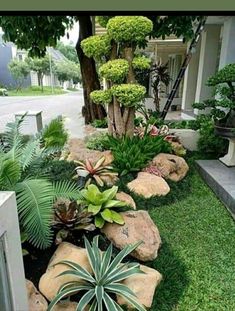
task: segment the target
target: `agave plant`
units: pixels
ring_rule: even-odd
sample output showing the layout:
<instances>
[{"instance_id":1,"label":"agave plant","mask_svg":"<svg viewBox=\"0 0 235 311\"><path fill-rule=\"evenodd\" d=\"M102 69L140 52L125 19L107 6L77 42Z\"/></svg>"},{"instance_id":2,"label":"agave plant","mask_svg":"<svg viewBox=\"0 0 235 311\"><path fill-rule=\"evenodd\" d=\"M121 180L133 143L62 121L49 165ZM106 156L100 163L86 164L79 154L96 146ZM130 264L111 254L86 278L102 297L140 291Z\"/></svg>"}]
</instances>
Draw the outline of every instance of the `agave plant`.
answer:
<instances>
[{"instance_id":1,"label":"agave plant","mask_svg":"<svg viewBox=\"0 0 235 311\"><path fill-rule=\"evenodd\" d=\"M120 295L130 304L139 311L146 311L145 307L138 302L133 291L123 284L121 282L127 278L140 273L144 273L140 268L139 263L122 263L123 259L140 245L141 242L131 245L126 246L123 250L119 252L117 256L112 260L112 243L105 252L101 252L98 245L98 235L93 240L92 245L85 237L85 245L88 257L92 270L92 274L78 264L65 260L57 263L56 265L61 264L66 265L71 269L65 271L58 275L58 277L66 275L69 276L77 277L76 281L67 282L61 286L56 296L51 302L48 308L48 311L52 311L54 307L61 299L75 294L79 291L83 291L84 294L78 303L76 310L79 311L83 311L90 304L89 311L101 311L105 310L110 311L124 311L122 307L113 299L113 295ZM84 283L80 283L82 279Z\"/></svg>"},{"instance_id":2,"label":"agave plant","mask_svg":"<svg viewBox=\"0 0 235 311\"><path fill-rule=\"evenodd\" d=\"M118 224L123 225L124 224L124 220L121 214L113 210L113 209L126 206L126 203L118 200L114 199L118 190L118 186L114 186L111 188L102 192L98 188L96 185L90 184L87 189L83 189L80 194L82 198L78 200L78 204L82 204L86 209L87 211L92 213L95 217L95 227L102 228L106 222L112 223L114 222Z\"/></svg>"},{"instance_id":3,"label":"agave plant","mask_svg":"<svg viewBox=\"0 0 235 311\"><path fill-rule=\"evenodd\" d=\"M81 161L75 161L80 165L76 167L77 174L78 176L87 177L88 175L88 179L85 185L86 188L91 182L93 178L99 186L104 186L104 180L102 180L106 177L114 177L118 175L119 174L113 171L113 167L111 166L104 165L105 159L105 157L102 157L93 165L89 159L86 159L85 163Z\"/></svg>"},{"instance_id":4,"label":"agave plant","mask_svg":"<svg viewBox=\"0 0 235 311\"><path fill-rule=\"evenodd\" d=\"M9 123L3 137L3 146L0 150L0 190L5 191L15 191L20 224L21 228L27 235L28 241L38 248L46 248L51 244L52 240L51 222L53 217L53 211L52 207L53 203L57 198L62 197L75 199L79 199L79 192L76 185L67 181L61 181L54 183L48 181L45 177L37 178L30 176L24 177L26 169L34 162L42 158L46 151L46 148L40 148L40 139L36 138L32 138L25 142L20 132L20 126L24 119L22 118L13 123Z\"/></svg>"}]
</instances>

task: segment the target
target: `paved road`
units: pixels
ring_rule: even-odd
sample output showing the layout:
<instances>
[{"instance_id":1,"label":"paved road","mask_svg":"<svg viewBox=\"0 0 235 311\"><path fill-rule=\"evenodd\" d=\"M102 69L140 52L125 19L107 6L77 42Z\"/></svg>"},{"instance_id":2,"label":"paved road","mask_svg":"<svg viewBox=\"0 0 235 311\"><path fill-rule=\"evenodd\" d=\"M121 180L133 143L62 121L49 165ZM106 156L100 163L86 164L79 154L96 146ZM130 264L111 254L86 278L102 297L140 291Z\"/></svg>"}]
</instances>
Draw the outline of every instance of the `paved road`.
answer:
<instances>
[{"instance_id":1,"label":"paved road","mask_svg":"<svg viewBox=\"0 0 235 311\"><path fill-rule=\"evenodd\" d=\"M24 97L21 96L17 97L0 97L0 133L4 131L5 126L7 122L14 120L14 114L20 111L42 111L42 115L43 125L47 124L49 121L59 115L63 115L65 118L65 125L69 132L72 137L84 137L84 120L81 114L81 109L83 105L83 95L81 90L77 92L71 92L67 94L60 95Z\"/></svg>"}]
</instances>

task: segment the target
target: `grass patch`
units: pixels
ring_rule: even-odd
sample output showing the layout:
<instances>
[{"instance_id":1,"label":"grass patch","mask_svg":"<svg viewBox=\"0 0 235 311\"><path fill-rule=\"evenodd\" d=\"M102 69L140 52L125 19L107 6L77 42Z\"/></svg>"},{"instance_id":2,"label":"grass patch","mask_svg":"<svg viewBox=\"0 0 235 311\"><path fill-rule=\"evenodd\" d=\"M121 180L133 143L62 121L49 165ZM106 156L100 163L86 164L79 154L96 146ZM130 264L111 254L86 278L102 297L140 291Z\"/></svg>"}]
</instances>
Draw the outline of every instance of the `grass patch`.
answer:
<instances>
[{"instance_id":1,"label":"grass patch","mask_svg":"<svg viewBox=\"0 0 235 311\"><path fill-rule=\"evenodd\" d=\"M133 196L137 204L138 209L144 209L148 210L153 220L159 228L163 244L156 260L147 264L162 273L164 278L156 292L153 305L150 311L231 311L235 309L235 225L233 220L222 203L218 200L210 189L199 176L195 167L193 158L188 159L191 168L187 177L179 183L170 183L171 191L166 197L145 200L137 196ZM126 176L126 181L120 184L121 188L128 192L124 184L130 177Z\"/></svg>"},{"instance_id":2,"label":"grass patch","mask_svg":"<svg viewBox=\"0 0 235 311\"><path fill-rule=\"evenodd\" d=\"M9 96L40 96L49 95L56 95L65 94L66 92L62 89L58 87L54 88L54 90L53 94L52 94L52 90L51 87L45 86L43 92L41 91L41 87L35 86L31 86L33 87L23 88L20 90L9 90L8 93Z\"/></svg>"}]
</instances>

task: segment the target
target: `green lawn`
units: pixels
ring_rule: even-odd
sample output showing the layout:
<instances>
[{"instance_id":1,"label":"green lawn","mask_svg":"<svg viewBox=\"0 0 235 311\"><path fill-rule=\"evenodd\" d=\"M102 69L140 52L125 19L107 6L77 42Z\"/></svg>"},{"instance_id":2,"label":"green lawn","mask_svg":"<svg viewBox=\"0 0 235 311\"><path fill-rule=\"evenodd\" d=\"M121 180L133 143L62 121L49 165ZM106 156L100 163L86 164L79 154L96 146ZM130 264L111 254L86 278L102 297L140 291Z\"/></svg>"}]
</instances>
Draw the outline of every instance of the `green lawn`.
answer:
<instances>
[{"instance_id":1,"label":"green lawn","mask_svg":"<svg viewBox=\"0 0 235 311\"><path fill-rule=\"evenodd\" d=\"M40 87L36 86L34 86L32 87L24 88L18 91L14 90L9 90L8 93L9 96L37 96L50 95L54 95L65 94L66 92L62 89L57 87L55 88L53 94L52 91L51 87L46 87L46 85L43 89L43 92L42 92Z\"/></svg>"},{"instance_id":2,"label":"green lawn","mask_svg":"<svg viewBox=\"0 0 235 311\"><path fill-rule=\"evenodd\" d=\"M164 279L156 291L154 302L151 311L206 311L210 310L217 311L231 311L235 310L235 224L232 218L223 205L202 180L195 169L193 163L189 174L182 182L175 184L171 184L171 193L164 198L144 200L134 197L137 203L138 209L144 208L148 210L152 218L159 228L163 243L157 259L149 264L163 274Z\"/></svg>"}]
</instances>

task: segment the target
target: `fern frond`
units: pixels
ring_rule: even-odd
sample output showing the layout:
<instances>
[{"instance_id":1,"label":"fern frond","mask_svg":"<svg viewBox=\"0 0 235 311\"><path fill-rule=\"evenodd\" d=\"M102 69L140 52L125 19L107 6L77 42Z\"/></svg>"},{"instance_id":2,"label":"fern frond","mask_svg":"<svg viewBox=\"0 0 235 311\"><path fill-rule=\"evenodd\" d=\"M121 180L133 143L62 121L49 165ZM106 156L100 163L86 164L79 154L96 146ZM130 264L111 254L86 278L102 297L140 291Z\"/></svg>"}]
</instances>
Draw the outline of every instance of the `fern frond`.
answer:
<instances>
[{"instance_id":1,"label":"fern frond","mask_svg":"<svg viewBox=\"0 0 235 311\"><path fill-rule=\"evenodd\" d=\"M16 183L20 180L21 174L21 169L20 165L17 161L10 159L6 154L0 157L0 190L14 190Z\"/></svg>"},{"instance_id":2,"label":"fern frond","mask_svg":"<svg viewBox=\"0 0 235 311\"><path fill-rule=\"evenodd\" d=\"M39 151L38 153L39 145L39 141L37 140L33 140L26 143L26 145L22 148L21 153L21 155L19 160L21 164L23 170L25 170L32 162L35 158L35 157L39 156Z\"/></svg>"},{"instance_id":3,"label":"fern frond","mask_svg":"<svg viewBox=\"0 0 235 311\"><path fill-rule=\"evenodd\" d=\"M42 141L43 141L46 148L53 147L58 147L62 148L66 142L68 138L68 134L66 130L65 129L63 121L61 117L58 117L54 119L47 125L46 125L42 131Z\"/></svg>"},{"instance_id":4,"label":"fern frond","mask_svg":"<svg viewBox=\"0 0 235 311\"><path fill-rule=\"evenodd\" d=\"M53 205L54 194L53 187L51 183L43 179L27 179L17 184L16 189L16 194L18 210L21 225L27 234L28 236L28 240L35 246L41 248L45 248L49 247L52 241L51 221L52 221L53 214L52 203Z\"/></svg>"},{"instance_id":5,"label":"fern frond","mask_svg":"<svg viewBox=\"0 0 235 311\"><path fill-rule=\"evenodd\" d=\"M64 180L62 181L61 181L53 183L53 187L55 196L57 198L64 198L77 200L81 198L81 196L77 185L76 184L76 183Z\"/></svg>"}]
</instances>

